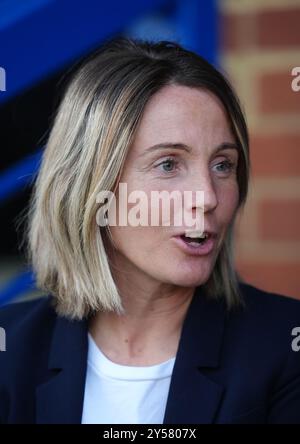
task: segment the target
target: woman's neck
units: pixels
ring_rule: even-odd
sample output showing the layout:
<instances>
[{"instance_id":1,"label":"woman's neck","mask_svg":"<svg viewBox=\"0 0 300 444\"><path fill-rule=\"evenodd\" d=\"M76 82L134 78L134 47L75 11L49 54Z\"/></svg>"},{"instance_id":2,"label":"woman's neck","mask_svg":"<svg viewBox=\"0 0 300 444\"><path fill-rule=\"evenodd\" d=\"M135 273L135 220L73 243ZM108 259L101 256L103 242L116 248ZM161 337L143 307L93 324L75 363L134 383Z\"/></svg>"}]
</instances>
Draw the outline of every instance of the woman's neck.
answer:
<instances>
[{"instance_id":1,"label":"woman's neck","mask_svg":"<svg viewBox=\"0 0 300 444\"><path fill-rule=\"evenodd\" d=\"M191 288L173 288L173 292L167 291L163 292L161 286L156 292L137 294L123 293L122 298L125 314L121 315L111 312L99 312L90 319L89 330L97 345L106 356L114 362L125 365L135 365L139 366L154 365L169 359L176 355L183 322L195 290Z\"/></svg>"}]
</instances>

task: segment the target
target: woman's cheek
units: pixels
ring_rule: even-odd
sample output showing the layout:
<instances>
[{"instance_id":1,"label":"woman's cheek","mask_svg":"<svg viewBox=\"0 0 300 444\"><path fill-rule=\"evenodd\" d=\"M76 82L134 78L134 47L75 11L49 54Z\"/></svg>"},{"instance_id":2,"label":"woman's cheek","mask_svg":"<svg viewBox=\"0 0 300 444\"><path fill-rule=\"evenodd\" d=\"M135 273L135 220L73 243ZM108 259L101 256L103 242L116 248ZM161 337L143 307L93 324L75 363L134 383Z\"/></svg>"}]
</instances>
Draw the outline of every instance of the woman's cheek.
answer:
<instances>
[{"instance_id":1,"label":"woman's cheek","mask_svg":"<svg viewBox=\"0 0 300 444\"><path fill-rule=\"evenodd\" d=\"M231 222L231 221L235 214L237 210L238 206L239 194L238 188L237 186L232 189L232 190L224 199L224 204L225 208L224 209L224 213L227 214L228 223Z\"/></svg>"}]
</instances>

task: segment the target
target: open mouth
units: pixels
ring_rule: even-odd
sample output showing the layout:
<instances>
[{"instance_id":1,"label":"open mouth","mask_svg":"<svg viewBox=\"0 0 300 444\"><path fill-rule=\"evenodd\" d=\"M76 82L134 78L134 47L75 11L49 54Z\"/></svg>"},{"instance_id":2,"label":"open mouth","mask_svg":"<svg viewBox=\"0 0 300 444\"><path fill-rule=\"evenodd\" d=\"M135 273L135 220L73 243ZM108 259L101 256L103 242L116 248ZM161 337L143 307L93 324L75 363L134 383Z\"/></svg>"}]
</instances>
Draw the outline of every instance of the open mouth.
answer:
<instances>
[{"instance_id":1,"label":"open mouth","mask_svg":"<svg viewBox=\"0 0 300 444\"><path fill-rule=\"evenodd\" d=\"M205 234L205 235L201 237L189 237L184 234L179 237L183 240L183 241L187 243L191 246L193 246L197 247L200 245L204 245L209 237L210 236Z\"/></svg>"},{"instance_id":2,"label":"open mouth","mask_svg":"<svg viewBox=\"0 0 300 444\"><path fill-rule=\"evenodd\" d=\"M189 255L196 256L201 256L206 255L210 253L215 249L216 241L216 234L211 232L190 232L186 231L186 232L180 235L174 236L173 238L179 248L184 252Z\"/></svg>"}]
</instances>

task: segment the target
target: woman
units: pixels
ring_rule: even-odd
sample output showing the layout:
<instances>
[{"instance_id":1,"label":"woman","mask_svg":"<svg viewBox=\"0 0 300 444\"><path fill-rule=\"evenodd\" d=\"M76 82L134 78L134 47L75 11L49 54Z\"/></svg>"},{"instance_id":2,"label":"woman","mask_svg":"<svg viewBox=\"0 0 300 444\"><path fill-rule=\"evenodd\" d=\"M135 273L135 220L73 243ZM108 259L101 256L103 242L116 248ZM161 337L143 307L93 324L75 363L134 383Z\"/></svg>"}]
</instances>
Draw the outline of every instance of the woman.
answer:
<instances>
[{"instance_id":1,"label":"woman","mask_svg":"<svg viewBox=\"0 0 300 444\"><path fill-rule=\"evenodd\" d=\"M47 297L7 307L1 310L0 325L7 330L7 351L1 354L0 390L0 416L3 423L275 423L300 422L300 355L292 345L292 331L300 322L300 302L281 295L267 293L241 281L234 268L232 240L233 227L238 212L246 201L249 171L249 154L247 128L237 99L230 85L218 71L202 58L174 43L166 42L155 43L117 38L108 42L79 68L66 90L47 144L36 183L29 216L29 243L31 258L39 286L47 291ZM161 203L150 200L154 191L177 196L170 204L168 216L160 212ZM138 224L139 213L146 214L148 222L158 214L158 224ZM187 225L186 217L180 225L173 223L180 210L195 223ZM121 183L127 187L127 206L121 206ZM103 191L112 192L116 202L101 199ZM119 221L127 215L135 216L135 222L123 224ZM137 209L136 190L146 197ZM178 200L186 192L191 194L189 200Z\"/></svg>"}]
</instances>

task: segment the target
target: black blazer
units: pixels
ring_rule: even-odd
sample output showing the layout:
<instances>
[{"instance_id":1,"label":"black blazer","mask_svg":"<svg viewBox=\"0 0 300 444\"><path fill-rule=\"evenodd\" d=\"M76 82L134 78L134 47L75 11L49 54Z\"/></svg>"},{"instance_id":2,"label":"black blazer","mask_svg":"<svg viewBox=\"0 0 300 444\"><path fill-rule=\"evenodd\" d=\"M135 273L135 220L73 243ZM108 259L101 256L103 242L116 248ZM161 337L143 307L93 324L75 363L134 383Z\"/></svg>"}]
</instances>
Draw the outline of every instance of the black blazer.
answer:
<instances>
[{"instance_id":1,"label":"black blazer","mask_svg":"<svg viewBox=\"0 0 300 444\"><path fill-rule=\"evenodd\" d=\"M280 295L268 293L244 283L239 283L246 302L246 308L227 312L223 301L208 301L201 292L201 287L197 288L185 317L171 380L163 424L244 423L300 423L300 352L292 350L292 329L300 325L300 301ZM0 352L0 422L7 423L80 423L82 414L87 356L87 321L71 321L56 315L51 304L51 295L38 300L13 304L0 310L0 326L6 329L6 351Z\"/></svg>"}]
</instances>

